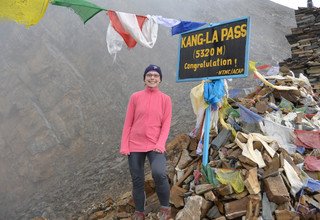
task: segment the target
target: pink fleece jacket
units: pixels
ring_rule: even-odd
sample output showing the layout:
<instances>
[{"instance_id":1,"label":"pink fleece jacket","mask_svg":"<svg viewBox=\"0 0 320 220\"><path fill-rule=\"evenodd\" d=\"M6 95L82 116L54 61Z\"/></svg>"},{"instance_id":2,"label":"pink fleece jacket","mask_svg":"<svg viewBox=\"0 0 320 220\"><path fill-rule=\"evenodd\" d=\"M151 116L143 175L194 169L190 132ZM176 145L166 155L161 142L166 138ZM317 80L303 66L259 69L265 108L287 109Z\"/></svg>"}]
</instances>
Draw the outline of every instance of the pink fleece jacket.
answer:
<instances>
[{"instance_id":1,"label":"pink fleece jacket","mask_svg":"<svg viewBox=\"0 0 320 220\"><path fill-rule=\"evenodd\" d=\"M167 95L163 93L157 88L152 88L146 87L144 90L133 93L131 96L128 104L126 116L122 133L122 137L120 151L121 154L127 154L131 152L145 152L157 149L164 153L165 149L165 145L169 134L172 114L172 107L171 98Z\"/></svg>"}]
</instances>

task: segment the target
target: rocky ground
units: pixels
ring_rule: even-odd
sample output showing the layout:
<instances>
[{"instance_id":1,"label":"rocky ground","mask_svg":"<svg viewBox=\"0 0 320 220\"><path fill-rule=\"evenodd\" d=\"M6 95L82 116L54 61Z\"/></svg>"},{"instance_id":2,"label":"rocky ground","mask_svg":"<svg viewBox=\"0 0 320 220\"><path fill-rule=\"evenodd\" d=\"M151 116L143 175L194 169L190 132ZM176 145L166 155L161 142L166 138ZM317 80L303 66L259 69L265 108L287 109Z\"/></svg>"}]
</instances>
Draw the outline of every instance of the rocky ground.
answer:
<instances>
[{"instance_id":1,"label":"rocky ground","mask_svg":"<svg viewBox=\"0 0 320 220\"><path fill-rule=\"evenodd\" d=\"M281 68L279 74L265 77L255 69L254 73L264 85L259 86L251 93L243 97L229 97L219 109L219 116L213 117L210 133L209 162L205 167L199 154L202 150L200 131L188 134L179 134L167 144L167 169L171 187L170 200L173 218L177 220L208 219L224 220L229 219L320 219L320 131L320 117L319 98L314 92L307 78L290 76L291 72L286 68ZM76 214L70 215L69 219L86 220L125 220L129 219L134 211L134 205L130 190L117 198L109 197ZM147 174L145 185L147 200L145 213L148 220L158 220L159 203L155 191L155 186L150 174ZM46 214L32 220L44 220L50 219Z\"/></svg>"},{"instance_id":2,"label":"rocky ground","mask_svg":"<svg viewBox=\"0 0 320 220\"><path fill-rule=\"evenodd\" d=\"M101 12L84 25L75 13L68 9L50 5L44 17L39 24L28 29L14 23L1 22L0 35L0 204L1 219L27 219L43 215L51 219L62 219L79 212L92 204L102 201L109 197L116 198L126 191L130 185L128 169L125 158L118 154L118 148L127 102L131 93L143 88L142 73L145 67L154 62L163 68L164 78L161 88L173 98L173 116L170 140L180 133L188 133L194 125L195 119L190 102L189 95L190 90L196 83L175 83L178 37L171 36L170 30L160 27L156 46L151 50L138 46L132 50L123 49L114 61L107 51L105 39L106 29L109 21L105 14ZM290 56L290 47L285 37L295 25L294 10L263 0L234 0L230 1L220 0L215 1L201 0L195 5L193 1L152 1L147 3L141 0L132 3L117 1L96 1L106 8L132 13L161 15L165 17L196 21L219 22L249 15L251 19L250 59L273 65ZM232 82L235 88L253 87L253 81L237 79Z\"/></svg>"}]
</instances>

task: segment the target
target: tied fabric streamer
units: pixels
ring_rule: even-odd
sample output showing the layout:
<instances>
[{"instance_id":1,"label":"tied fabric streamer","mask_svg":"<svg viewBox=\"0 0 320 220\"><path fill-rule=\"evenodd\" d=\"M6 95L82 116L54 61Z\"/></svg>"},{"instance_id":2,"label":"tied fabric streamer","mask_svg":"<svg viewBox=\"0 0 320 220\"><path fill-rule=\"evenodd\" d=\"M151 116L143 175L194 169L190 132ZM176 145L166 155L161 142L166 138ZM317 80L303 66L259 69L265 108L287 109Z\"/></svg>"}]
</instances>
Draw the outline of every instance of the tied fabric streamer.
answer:
<instances>
[{"instance_id":1,"label":"tied fabric streamer","mask_svg":"<svg viewBox=\"0 0 320 220\"><path fill-rule=\"evenodd\" d=\"M70 8L80 17L84 24L94 16L101 11L106 9L101 8L98 6L85 0L52 0L51 3L51 4L59 6L69 7Z\"/></svg>"},{"instance_id":2,"label":"tied fabric streamer","mask_svg":"<svg viewBox=\"0 0 320 220\"><path fill-rule=\"evenodd\" d=\"M38 23L44 15L46 11L49 1L50 0L1 0L0 14L0 18L3 19L8 20L12 20L16 22L24 25L27 27L29 27Z\"/></svg>"},{"instance_id":3,"label":"tied fabric streamer","mask_svg":"<svg viewBox=\"0 0 320 220\"><path fill-rule=\"evenodd\" d=\"M263 120L263 118L259 115L246 108L240 104L237 104L238 108L239 106L240 111L240 115L241 119L247 123L257 123Z\"/></svg>"},{"instance_id":4,"label":"tied fabric streamer","mask_svg":"<svg viewBox=\"0 0 320 220\"><path fill-rule=\"evenodd\" d=\"M221 102L222 99L225 94L225 92L224 81L220 79L221 80L214 80L211 82L206 82L204 85L204 100L209 104L210 104L215 108L213 109L217 109L217 103Z\"/></svg>"},{"instance_id":5,"label":"tied fabric streamer","mask_svg":"<svg viewBox=\"0 0 320 220\"><path fill-rule=\"evenodd\" d=\"M203 22L199 22L185 21L181 21L181 22L177 24L174 26L172 26L172 31L171 29L172 35L174 35L179 34L184 32L199 28L207 23Z\"/></svg>"}]
</instances>

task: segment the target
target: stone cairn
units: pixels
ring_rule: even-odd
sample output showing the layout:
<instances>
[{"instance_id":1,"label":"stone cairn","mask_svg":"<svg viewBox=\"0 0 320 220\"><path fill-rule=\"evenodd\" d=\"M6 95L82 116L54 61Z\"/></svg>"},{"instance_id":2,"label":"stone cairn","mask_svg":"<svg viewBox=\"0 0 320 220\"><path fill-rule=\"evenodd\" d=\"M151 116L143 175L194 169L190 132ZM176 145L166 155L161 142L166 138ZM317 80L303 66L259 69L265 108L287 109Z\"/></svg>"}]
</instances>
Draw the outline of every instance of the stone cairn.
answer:
<instances>
[{"instance_id":1,"label":"stone cairn","mask_svg":"<svg viewBox=\"0 0 320 220\"><path fill-rule=\"evenodd\" d=\"M314 92L318 97L320 93L320 8L313 7L307 8L300 8L297 10L295 10L295 15L296 19L297 27L291 29L292 34L286 36L287 39L291 46L292 56L284 61L279 63L280 66L286 66L296 74L302 73L306 75L312 85Z\"/></svg>"}]
</instances>

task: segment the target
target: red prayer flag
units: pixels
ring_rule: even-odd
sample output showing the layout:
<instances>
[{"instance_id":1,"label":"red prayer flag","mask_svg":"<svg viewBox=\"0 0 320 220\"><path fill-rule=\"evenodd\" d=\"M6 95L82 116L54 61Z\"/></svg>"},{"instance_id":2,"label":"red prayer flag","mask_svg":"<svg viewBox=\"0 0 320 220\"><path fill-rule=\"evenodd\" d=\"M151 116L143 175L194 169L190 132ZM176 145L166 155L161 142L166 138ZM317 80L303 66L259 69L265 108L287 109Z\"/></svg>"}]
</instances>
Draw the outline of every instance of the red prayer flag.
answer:
<instances>
[{"instance_id":1,"label":"red prayer flag","mask_svg":"<svg viewBox=\"0 0 320 220\"><path fill-rule=\"evenodd\" d=\"M295 140L295 144L298 146L302 146L306 148L310 148L314 149L316 148L320 149L320 131L313 131L299 130L295 130L294 132L296 137Z\"/></svg>"},{"instance_id":2,"label":"red prayer flag","mask_svg":"<svg viewBox=\"0 0 320 220\"><path fill-rule=\"evenodd\" d=\"M256 69L261 70L263 70L271 67L271 66L266 64L264 65L256 66Z\"/></svg>"},{"instance_id":3,"label":"red prayer flag","mask_svg":"<svg viewBox=\"0 0 320 220\"><path fill-rule=\"evenodd\" d=\"M115 11L108 10L107 13L114 29L121 35L125 42L129 49L130 48L134 48L137 43L135 39L125 30ZM142 29L142 27L147 17L146 16L136 15L137 20L140 28L141 31Z\"/></svg>"}]
</instances>

